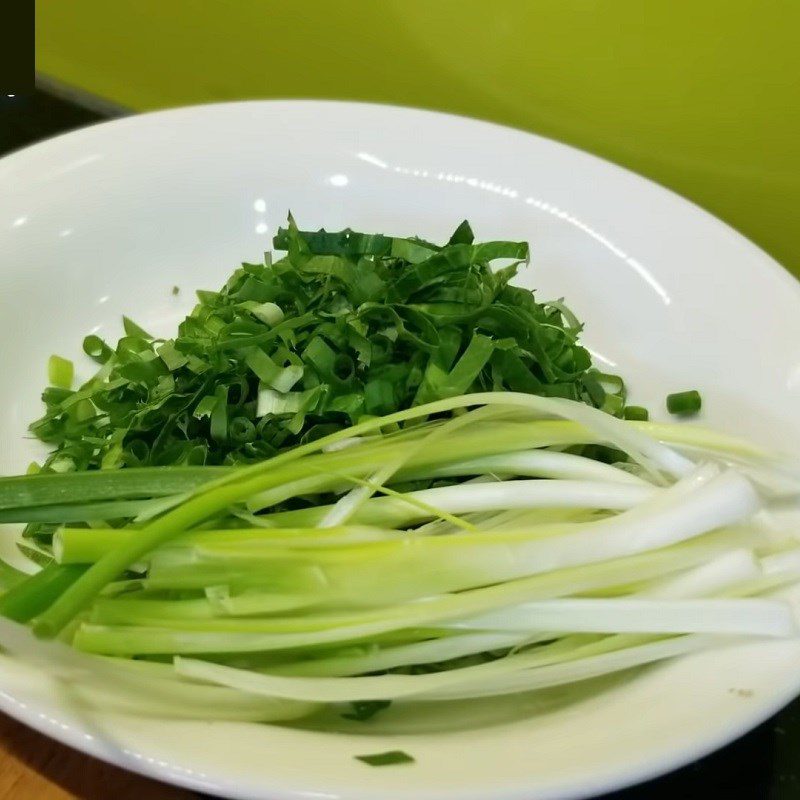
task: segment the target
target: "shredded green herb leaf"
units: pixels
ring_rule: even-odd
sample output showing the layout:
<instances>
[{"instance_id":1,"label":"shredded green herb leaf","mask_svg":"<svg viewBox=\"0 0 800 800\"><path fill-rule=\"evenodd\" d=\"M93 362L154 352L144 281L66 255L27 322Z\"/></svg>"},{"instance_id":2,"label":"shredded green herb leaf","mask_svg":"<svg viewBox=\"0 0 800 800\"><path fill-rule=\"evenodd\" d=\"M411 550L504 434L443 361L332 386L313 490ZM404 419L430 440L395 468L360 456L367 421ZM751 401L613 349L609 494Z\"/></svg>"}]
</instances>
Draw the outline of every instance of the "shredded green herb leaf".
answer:
<instances>
[{"instance_id":1,"label":"shredded green herb leaf","mask_svg":"<svg viewBox=\"0 0 800 800\"><path fill-rule=\"evenodd\" d=\"M51 385L42 393L47 412L30 426L33 434L55 447L43 469L62 471L168 465L238 464L256 461L370 417L473 391L508 390L580 400L621 417L626 391L621 379L593 370L589 353L578 342L581 325L561 301L539 303L529 290L508 285L519 268L529 263L528 243L507 241L476 243L468 222L461 223L446 245L377 234L299 230L290 215L287 227L279 229L273 245L288 254L274 262L268 253L263 264L242 264L219 291L198 291L198 304L181 324L175 339L156 339L132 320L123 318L125 335L113 347L94 335L85 338L83 350L101 366L96 375L76 390L70 389L69 361L51 360ZM512 262L493 271L498 259Z\"/></svg>"},{"instance_id":2,"label":"shredded green herb leaf","mask_svg":"<svg viewBox=\"0 0 800 800\"><path fill-rule=\"evenodd\" d=\"M384 766L412 763L416 760L407 753L403 751L387 751L387 752L355 756L355 758L371 766Z\"/></svg>"}]
</instances>

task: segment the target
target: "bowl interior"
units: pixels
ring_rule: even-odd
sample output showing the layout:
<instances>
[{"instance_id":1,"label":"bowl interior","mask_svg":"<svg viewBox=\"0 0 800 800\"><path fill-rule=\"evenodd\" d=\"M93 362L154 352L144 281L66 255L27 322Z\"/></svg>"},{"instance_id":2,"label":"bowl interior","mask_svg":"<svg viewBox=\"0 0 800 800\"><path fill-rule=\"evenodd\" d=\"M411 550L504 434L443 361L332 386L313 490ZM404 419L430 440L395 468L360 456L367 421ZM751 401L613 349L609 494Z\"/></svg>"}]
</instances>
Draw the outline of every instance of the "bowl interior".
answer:
<instances>
[{"instance_id":1,"label":"bowl interior","mask_svg":"<svg viewBox=\"0 0 800 800\"><path fill-rule=\"evenodd\" d=\"M443 239L466 217L480 239L517 238L532 242L532 263L518 278L542 298L563 297L586 324L585 339L600 367L626 376L631 396L661 417L666 393L697 387L704 396L703 421L790 450L800 438L800 322L798 285L762 252L698 208L635 175L562 145L497 126L418 111L355 104L279 102L198 107L122 120L52 140L0 161L0 330L4 380L0 386L0 473L19 472L43 451L24 431L39 412L48 356L54 352L76 360L84 377L92 369L81 353L81 339L90 332L117 341L123 312L157 334L169 335L192 305L194 289L219 287L238 262L259 260L290 208L301 226L362 229ZM7 659L0 666L8 684L3 708L60 738L133 768L203 789L240 797L454 798L577 797L655 774L698 756L754 725L800 689L795 643L772 643L692 657L568 698L556 691L509 704L479 704L458 716L452 709L423 726L400 710L378 722L331 735L322 725L291 728L226 724L180 723L79 714L55 686L26 675ZM351 757L358 753L400 748L414 753L418 763L401 771L369 770Z\"/></svg>"}]
</instances>

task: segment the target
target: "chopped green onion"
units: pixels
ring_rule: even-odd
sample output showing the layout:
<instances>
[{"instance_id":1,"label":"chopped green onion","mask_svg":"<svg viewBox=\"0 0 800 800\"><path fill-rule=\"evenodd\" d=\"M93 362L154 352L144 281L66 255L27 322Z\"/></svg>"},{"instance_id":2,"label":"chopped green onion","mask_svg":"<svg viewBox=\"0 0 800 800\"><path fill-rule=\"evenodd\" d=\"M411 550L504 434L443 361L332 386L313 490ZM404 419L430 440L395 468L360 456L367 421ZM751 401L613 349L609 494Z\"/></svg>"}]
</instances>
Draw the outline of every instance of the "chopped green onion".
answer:
<instances>
[{"instance_id":1,"label":"chopped green onion","mask_svg":"<svg viewBox=\"0 0 800 800\"><path fill-rule=\"evenodd\" d=\"M72 362L57 355L51 355L48 364L48 375L49 383L53 386L65 389L70 389L74 379L74 366Z\"/></svg>"},{"instance_id":2,"label":"chopped green onion","mask_svg":"<svg viewBox=\"0 0 800 800\"><path fill-rule=\"evenodd\" d=\"M508 241L475 243L469 223L463 222L443 246L416 238L354 232L301 231L292 219L275 235L275 246L287 252L282 258L240 266L218 291L198 291L198 303L169 340L158 340L128 317L123 318L124 336L112 345L91 334L84 341L84 349L101 367L77 392L68 392L65 375L43 394L45 414L30 426L33 433L55 449L42 466L47 470L68 464L76 470L191 463L202 449L202 463L213 465L253 463L319 435L320 430L343 429L365 416L386 414L434 400L487 389L522 391L586 402L619 417L625 405L622 379L593 371L589 353L577 342L582 326L562 302L538 303L528 290L509 285L517 270L528 264L528 243ZM223 420L248 419L258 434L236 435L223 435ZM228 389L227 399L216 403L212 436L210 400L221 386ZM135 439L148 445L145 461L129 451ZM513 263L495 271L493 261L512 258ZM296 395L278 401L263 390Z\"/></svg>"},{"instance_id":3,"label":"chopped green onion","mask_svg":"<svg viewBox=\"0 0 800 800\"><path fill-rule=\"evenodd\" d=\"M155 337L148 333L132 320L126 316L123 316L123 327L127 336L131 337L135 337L147 340L151 340Z\"/></svg>"},{"instance_id":4,"label":"chopped green onion","mask_svg":"<svg viewBox=\"0 0 800 800\"><path fill-rule=\"evenodd\" d=\"M649 418L649 413L647 409L641 406L629 405L624 408L623 415L625 419L636 421L647 421Z\"/></svg>"},{"instance_id":5,"label":"chopped green onion","mask_svg":"<svg viewBox=\"0 0 800 800\"><path fill-rule=\"evenodd\" d=\"M371 766L385 766L412 763L416 760L407 753L403 751L388 751L386 752L353 756L357 759Z\"/></svg>"},{"instance_id":6,"label":"chopped green onion","mask_svg":"<svg viewBox=\"0 0 800 800\"><path fill-rule=\"evenodd\" d=\"M98 363L104 364L110 359L113 354L113 350L101 339L95 335L89 335L83 339L83 349L85 353Z\"/></svg>"},{"instance_id":7,"label":"chopped green onion","mask_svg":"<svg viewBox=\"0 0 800 800\"><path fill-rule=\"evenodd\" d=\"M280 367L262 350L256 347L249 349L245 356L245 363L259 379L263 383L280 393L289 392L292 388L303 376L303 367L295 365Z\"/></svg>"},{"instance_id":8,"label":"chopped green onion","mask_svg":"<svg viewBox=\"0 0 800 800\"><path fill-rule=\"evenodd\" d=\"M228 435L228 387L224 386L218 386L215 391L215 403L211 413L209 427L212 440L218 442L226 442Z\"/></svg>"},{"instance_id":9,"label":"chopped green onion","mask_svg":"<svg viewBox=\"0 0 800 800\"><path fill-rule=\"evenodd\" d=\"M277 304L270 302L265 302L253 308L250 312L267 325L272 326L276 325L284 319L284 312Z\"/></svg>"},{"instance_id":10,"label":"chopped green onion","mask_svg":"<svg viewBox=\"0 0 800 800\"><path fill-rule=\"evenodd\" d=\"M687 416L695 414L700 411L702 403L701 396L697 390L689 390L668 395L666 401L667 409L671 414L681 416Z\"/></svg>"},{"instance_id":11,"label":"chopped green onion","mask_svg":"<svg viewBox=\"0 0 800 800\"><path fill-rule=\"evenodd\" d=\"M182 367L188 363L188 358L176 348L174 341L168 339L155 349L157 353L170 371L174 371Z\"/></svg>"}]
</instances>

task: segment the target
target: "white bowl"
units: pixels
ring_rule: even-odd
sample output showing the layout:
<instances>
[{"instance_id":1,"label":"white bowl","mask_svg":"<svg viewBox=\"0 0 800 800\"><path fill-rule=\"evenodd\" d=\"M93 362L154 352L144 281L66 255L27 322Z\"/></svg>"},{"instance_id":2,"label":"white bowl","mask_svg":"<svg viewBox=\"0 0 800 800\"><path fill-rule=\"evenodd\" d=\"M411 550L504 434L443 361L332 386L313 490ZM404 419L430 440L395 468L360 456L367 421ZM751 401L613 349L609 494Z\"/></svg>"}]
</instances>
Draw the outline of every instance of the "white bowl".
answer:
<instances>
[{"instance_id":1,"label":"white bowl","mask_svg":"<svg viewBox=\"0 0 800 800\"><path fill-rule=\"evenodd\" d=\"M466 216L480 237L529 239L534 263L521 279L543 297L563 296L586 323L585 339L599 361L627 377L635 400L660 410L667 392L696 387L704 393L704 421L787 449L800 441L800 292L794 279L740 235L685 200L612 164L546 139L481 122L415 110L345 103L254 102L189 108L123 119L53 139L0 160L0 364L0 473L20 472L41 449L25 437L26 424L37 415L48 354L78 357L83 336L92 331L116 340L122 312L156 333L169 333L190 306L193 289L218 287L241 260L258 260L290 208L303 226L345 227L443 238ZM200 790L238 798L340 798L348 800L498 800L584 797L655 776L718 748L762 721L800 692L800 644L780 641L692 656L621 679L568 704L557 692L470 708L468 714L439 713L421 733L399 712L340 732L248 724L180 722L80 713L62 688L5 658L0 662L0 708L67 744L140 772ZM353 759L354 754L403 748L417 758L413 766L373 769Z\"/></svg>"}]
</instances>

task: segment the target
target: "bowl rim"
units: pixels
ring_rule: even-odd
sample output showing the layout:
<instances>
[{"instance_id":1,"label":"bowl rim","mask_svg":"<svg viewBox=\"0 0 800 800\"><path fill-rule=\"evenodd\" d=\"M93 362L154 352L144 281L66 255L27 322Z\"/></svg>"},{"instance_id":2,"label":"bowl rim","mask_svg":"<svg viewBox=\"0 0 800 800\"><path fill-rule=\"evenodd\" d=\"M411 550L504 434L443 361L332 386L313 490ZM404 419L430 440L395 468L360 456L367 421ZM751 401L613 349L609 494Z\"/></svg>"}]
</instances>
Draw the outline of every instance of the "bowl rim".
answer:
<instances>
[{"instance_id":1,"label":"bowl rim","mask_svg":"<svg viewBox=\"0 0 800 800\"><path fill-rule=\"evenodd\" d=\"M355 108L444 119L473 126L481 126L525 138L533 138L613 168L690 208L693 214L702 216L706 224L712 224L758 260L757 269L768 268L800 301L800 283L787 269L736 229L677 192L610 160L569 144L522 129L478 118L409 106L359 101L297 98L280 98L194 104L133 114L93 123L18 149L0 158L0 180L3 168L48 154L48 150L101 131L113 136L115 131L140 125L143 120L173 119L198 114L212 114L239 107L267 107L276 111L322 107L343 112ZM74 749L139 774L197 791L221 791L232 798L264 797L254 792L269 791L271 800L308 800L319 795L299 788L272 784L268 787L236 784L215 775L212 783L177 773L169 766L130 757L117 748L96 738L88 739L81 730L66 728L47 714L48 704L28 704L0 691L0 710L37 731ZM665 774L690 763L732 742L768 719L800 693L800 676L799 672L796 682L762 701L734 727L727 729L712 729L700 737L695 734L686 744L663 755L637 761L634 767L622 769L594 780L587 778L563 788L537 794L539 800L574 800L621 789ZM428 800L486 800L486 792L439 790L427 794ZM529 800L531 789L521 785L492 793L492 800ZM381 800L407 800L409 794L401 792L381 793ZM370 795L357 792L346 796L366 800Z\"/></svg>"}]
</instances>

